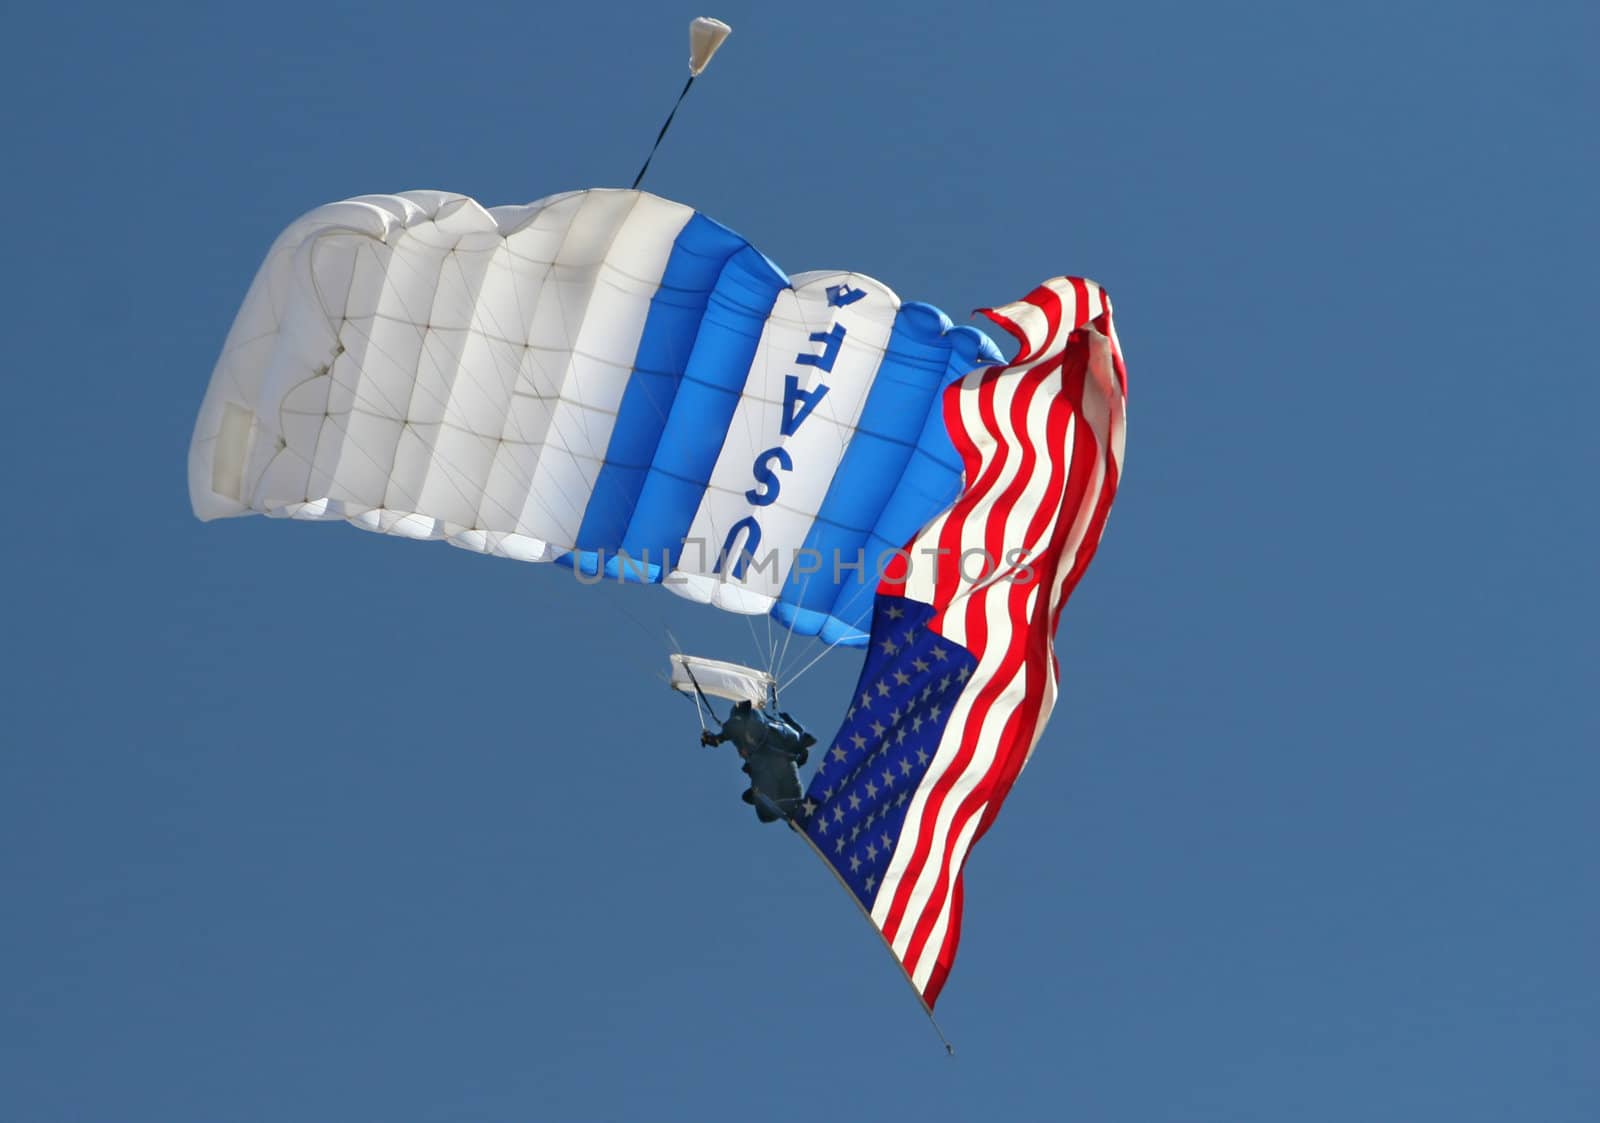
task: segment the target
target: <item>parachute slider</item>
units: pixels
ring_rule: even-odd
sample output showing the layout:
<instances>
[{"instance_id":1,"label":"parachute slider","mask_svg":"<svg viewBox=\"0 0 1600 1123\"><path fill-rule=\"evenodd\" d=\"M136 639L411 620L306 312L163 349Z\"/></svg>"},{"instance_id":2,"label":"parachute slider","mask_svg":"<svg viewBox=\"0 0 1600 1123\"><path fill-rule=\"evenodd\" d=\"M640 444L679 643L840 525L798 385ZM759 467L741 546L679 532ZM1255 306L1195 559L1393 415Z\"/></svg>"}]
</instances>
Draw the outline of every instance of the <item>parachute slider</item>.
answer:
<instances>
[{"instance_id":1,"label":"parachute slider","mask_svg":"<svg viewBox=\"0 0 1600 1123\"><path fill-rule=\"evenodd\" d=\"M734 663L702 658L674 652L670 655L671 671L669 683L674 690L691 695L698 692L735 702L748 701L756 708L763 709L776 692L776 682L771 674Z\"/></svg>"}]
</instances>

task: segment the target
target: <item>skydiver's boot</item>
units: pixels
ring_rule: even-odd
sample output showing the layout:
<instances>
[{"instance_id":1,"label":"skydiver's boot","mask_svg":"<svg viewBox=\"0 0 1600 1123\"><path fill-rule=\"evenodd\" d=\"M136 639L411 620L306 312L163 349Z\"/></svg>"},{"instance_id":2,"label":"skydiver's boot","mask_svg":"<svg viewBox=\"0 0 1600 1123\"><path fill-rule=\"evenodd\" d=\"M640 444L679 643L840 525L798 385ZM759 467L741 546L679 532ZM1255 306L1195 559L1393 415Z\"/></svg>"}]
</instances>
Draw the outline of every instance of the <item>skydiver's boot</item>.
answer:
<instances>
[{"instance_id":1,"label":"skydiver's boot","mask_svg":"<svg viewBox=\"0 0 1600 1123\"><path fill-rule=\"evenodd\" d=\"M754 804L758 820L763 823L771 823L784 817L782 812L770 798L763 794L754 797Z\"/></svg>"}]
</instances>

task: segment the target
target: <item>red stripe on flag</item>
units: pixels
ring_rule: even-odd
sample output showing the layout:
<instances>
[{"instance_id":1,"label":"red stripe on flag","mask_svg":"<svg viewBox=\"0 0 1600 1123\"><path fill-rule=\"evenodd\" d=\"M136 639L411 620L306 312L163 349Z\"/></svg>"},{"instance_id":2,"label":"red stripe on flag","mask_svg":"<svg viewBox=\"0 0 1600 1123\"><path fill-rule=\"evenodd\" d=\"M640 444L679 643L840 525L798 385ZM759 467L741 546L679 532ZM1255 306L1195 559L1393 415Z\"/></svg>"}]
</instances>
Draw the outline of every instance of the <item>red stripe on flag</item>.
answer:
<instances>
[{"instance_id":1,"label":"red stripe on flag","mask_svg":"<svg viewBox=\"0 0 1600 1123\"><path fill-rule=\"evenodd\" d=\"M1006 633L990 642L1004 642L1008 652L992 679L999 689L986 691L983 707L976 706L964 734L972 744L992 733L996 721L1001 727L993 737L996 754L958 807L945 839L939 875L928 909L907 947L907 962L916 963L926 954L925 944L945 910L946 895L952 894L951 879L959 883L961 859L954 852L973 815L998 805L1020 760L1014 747L1020 742L1023 756L1031 740L1031 723L1043 695L1038 689L1025 689L1021 704L1003 713L992 712L997 696L1003 694L1020 673L1026 688L1043 681L1048 672L1049 636L1043 633L1039 605L1051 572L1048 565L1069 530L1061 523L1071 515L1065 502L1071 494L1063 485L1072 479L1058 460L1052 460L1052 478L1032 515L1020 545L1031 545L1054 519L1050 537L1027 581L1005 582L981 593L986 616L990 597L1005 597ZM1052 399L1044 438L1049 448L1063 447L1067 426L1076 413L1072 388L1051 378ZM959 931L959 916L947 920L945 944ZM1060 364L1053 359L1047 366L1055 369ZM1031 431L1018 426L1023 437ZM1030 597L1034 602L1034 612L1029 612Z\"/></svg>"},{"instance_id":2,"label":"red stripe on flag","mask_svg":"<svg viewBox=\"0 0 1600 1123\"><path fill-rule=\"evenodd\" d=\"M964 736L954 759L926 790L921 816L916 825L916 846L898 884L883 926L884 935L894 944L905 919L909 903L933 846L932 832L924 828L936 823L951 788L963 777L977 746L977 737ZM961 532L973 515L987 513L982 510L1000 473L997 467L1008 457L996 456L982 477L983 483L963 496L965 510L948 522L940 546L954 551L940 560L954 560L951 570L958 570L960 553L966 540ZM986 597L965 597L966 647L978 660L981 670L987 637ZM996 376L986 377L978 389L980 416L991 436L1001 437L994 401L1000 382ZM977 442L964 424L959 408L951 434L964 459L977 455ZM1019 407L1024 414L1040 384L1037 380L1018 387L1012 406L1013 416ZM966 724L969 730L981 727L988 700L982 687ZM1003 691L1005 680L996 674L985 678L983 686ZM940 613L929 622L930 629L945 634ZM955 592L941 596L937 604L951 605ZM941 572L937 586L942 590L952 585ZM980 532L993 524L993 514L977 526ZM921 917L912 918L914 934L922 929ZM909 950L905 960L915 961Z\"/></svg>"},{"instance_id":3,"label":"red stripe on flag","mask_svg":"<svg viewBox=\"0 0 1600 1123\"><path fill-rule=\"evenodd\" d=\"M959 883L961 861L954 853L972 817L1004 795L996 790L1010 771L1009 765L1029 701L1038 702L1039 691L1025 691L1022 706L1000 712L995 705L1020 673L1025 684L1041 682L1047 666L1048 642L1028 614L1028 602L1042 591L1038 570L1026 581L1002 581L972 596L968 614L980 614L986 622L994 601L1004 597L1004 631L986 637L985 651L990 643L1001 643L1006 651L1000 664L982 685L963 734L963 767L977 755L978 742L992 738L996 754L974 782L969 774L961 776L973 784L956 808L942 846L937 873L927 905L905 949L908 964L920 963L940 918L946 918L945 947L959 930L959 922L946 907L947 897L953 899L952 879ZM1049 486L1031 516L1021 546L1031 542L1054 517L1061 517L1063 490ZM1061 447L1073 412L1066 394L1055 391L1044 426L1049 447ZM1033 453L1025 412L1012 411L1018 437ZM1002 497L995 519L1009 518L1021 489ZM1037 384L1055 390L1056 378L1041 376ZM1035 370L1059 367L1054 359ZM1058 524L1051 543L1059 541L1061 532ZM969 645L969 650L982 659L979 648Z\"/></svg>"}]
</instances>

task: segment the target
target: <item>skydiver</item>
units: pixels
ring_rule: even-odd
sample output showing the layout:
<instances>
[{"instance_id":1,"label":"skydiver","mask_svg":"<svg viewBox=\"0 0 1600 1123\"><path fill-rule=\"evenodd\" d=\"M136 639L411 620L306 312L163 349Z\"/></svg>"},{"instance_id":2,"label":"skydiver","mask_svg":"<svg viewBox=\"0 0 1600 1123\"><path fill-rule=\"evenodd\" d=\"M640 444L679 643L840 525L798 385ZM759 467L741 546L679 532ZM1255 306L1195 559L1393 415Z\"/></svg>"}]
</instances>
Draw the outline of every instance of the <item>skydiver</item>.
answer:
<instances>
[{"instance_id":1,"label":"skydiver","mask_svg":"<svg viewBox=\"0 0 1600 1123\"><path fill-rule=\"evenodd\" d=\"M804 730L786 713L769 714L755 708L746 700L737 703L719 732L702 731L701 743L709 747L732 741L743 762L741 769L751 780L750 786L742 795L743 801L754 806L758 819L764 823L791 818L800 807L802 791L798 769L807 763L810 747L816 743L816 738Z\"/></svg>"}]
</instances>

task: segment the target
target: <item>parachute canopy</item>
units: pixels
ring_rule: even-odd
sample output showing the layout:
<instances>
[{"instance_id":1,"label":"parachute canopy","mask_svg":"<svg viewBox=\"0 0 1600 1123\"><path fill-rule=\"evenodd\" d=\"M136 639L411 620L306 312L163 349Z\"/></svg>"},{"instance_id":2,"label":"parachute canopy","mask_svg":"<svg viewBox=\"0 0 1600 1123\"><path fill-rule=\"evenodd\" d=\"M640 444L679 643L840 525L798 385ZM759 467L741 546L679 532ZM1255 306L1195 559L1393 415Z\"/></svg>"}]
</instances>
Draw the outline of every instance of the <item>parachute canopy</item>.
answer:
<instances>
[{"instance_id":1,"label":"parachute canopy","mask_svg":"<svg viewBox=\"0 0 1600 1123\"><path fill-rule=\"evenodd\" d=\"M268 253L226 341L198 417L188 461L192 507L201 519L255 513L309 520L344 520L360 528L533 562L554 561L590 574L665 584L678 594L736 612L763 614L830 643L863 644L882 563L960 492L962 467L940 415L940 391L977 364L1002 361L988 338L855 272L805 273L791 278L739 236L688 207L643 192L599 189L555 195L526 205L487 209L463 196L430 190L362 197L318 208L288 227Z\"/></svg>"}]
</instances>

